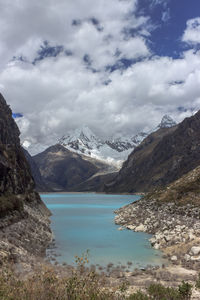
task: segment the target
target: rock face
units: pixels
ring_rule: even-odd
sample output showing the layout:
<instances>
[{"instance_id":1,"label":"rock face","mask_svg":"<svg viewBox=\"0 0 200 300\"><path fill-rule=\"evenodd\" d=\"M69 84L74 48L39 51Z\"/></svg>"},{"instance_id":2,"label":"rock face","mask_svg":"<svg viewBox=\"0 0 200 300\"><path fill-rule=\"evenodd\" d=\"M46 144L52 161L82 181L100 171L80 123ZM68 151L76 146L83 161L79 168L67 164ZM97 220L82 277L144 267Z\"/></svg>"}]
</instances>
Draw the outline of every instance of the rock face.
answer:
<instances>
[{"instance_id":1,"label":"rock face","mask_svg":"<svg viewBox=\"0 0 200 300\"><path fill-rule=\"evenodd\" d=\"M72 191L70 190L76 191L75 186L83 182L89 178L93 175L98 172L98 167L90 162L83 159L80 155L67 150L64 146L57 144L47 149L43 152L33 157L40 170L43 179L47 185L55 189L53 190L68 191Z\"/></svg>"},{"instance_id":2,"label":"rock face","mask_svg":"<svg viewBox=\"0 0 200 300\"><path fill-rule=\"evenodd\" d=\"M26 160L22 149L20 145L19 134L19 130L12 117L12 113L3 96L0 93L0 261L7 259L11 259L15 261L22 260L28 260L33 255L44 255L46 247L51 240L51 232L49 226L49 220L48 218L50 214L48 210L41 200L38 193L35 190L35 184L28 164Z\"/></svg>"},{"instance_id":3,"label":"rock face","mask_svg":"<svg viewBox=\"0 0 200 300\"><path fill-rule=\"evenodd\" d=\"M25 157L29 164L31 171L31 173L35 182L36 188L37 191L42 192L51 192L53 191L50 186L47 185L44 181L41 175L39 168L36 163L32 157L28 152L27 150L23 149Z\"/></svg>"},{"instance_id":4,"label":"rock face","mask_svg":"<svg viewBox=\"0 0 200 300\"><path fill-rule=\"evenodd\" d=\"M196 167L200 164L200 111L188 119L187 117L182 123L171 128L161 128L147 137L129 156L127 161L123 165L123 166L115 180L106 185L105 191L110 192L143 192L148 191L160 186L164 186L172 182Z\"/></svg>"}]
</instances>

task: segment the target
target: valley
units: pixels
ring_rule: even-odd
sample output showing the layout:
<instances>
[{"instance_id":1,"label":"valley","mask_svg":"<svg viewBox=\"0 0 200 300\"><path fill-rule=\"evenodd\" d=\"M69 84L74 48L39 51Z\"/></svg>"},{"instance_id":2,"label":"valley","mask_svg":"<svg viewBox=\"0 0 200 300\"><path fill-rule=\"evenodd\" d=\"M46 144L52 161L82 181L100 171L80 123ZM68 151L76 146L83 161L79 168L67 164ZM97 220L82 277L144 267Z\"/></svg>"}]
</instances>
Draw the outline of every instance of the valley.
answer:
<instances>
[{"instance_id":1,"label":"valley","mask_svg":"<svg viewBox=\"0 0 200 300\"><path fill-rule=\"evenodd\" d=\"M66 240L66 244L70 242L72 246L78 241L82 241L78 248L67 249L72 256L65 259L71 263L75 251L79 249L77 255L81 256L87 246L100 255L101 259L91 258L91 264L99 266L102 273L106 272L112 289L122 278L130 283L130 292L138 290L138 284L143 290L149 280L165 284L169 281L171 286L178 286L183 278L193 283L197 277L200 264L200 225L199 208L200 190L199 185L200 171L199 140L200 116L199 111L193 116L184 120L179 124L175 124L170 118L165 116L155 131L151 132L138 141L138 145L131 145L132 149L127 149L130 145L107 143L106 145L119 153L130 151L128 158L124 162L120 170L117 164L93 155L96 150L104 146L97 146L97 140L93 135L87 136L82 132L79 137L75 137L76 143L70 139L66 143L66 138L42 152L32 156L19 145L19 131L11 117L11 113L2 95L1 97L1 143L1 211L1 231L0 254L1 264L12 260L16 267L27 271L32 269L33 265L43 264L46 248L53 249L51 245L59 246L58 238L62 231L55 228L59 222L51 218L53 223L50 227L50 210L56 215L59 211L65 214L59 216L59 220L65 222L60 225L69 229L69 236ZM122 238L121 245L125 246L127 252L122 248L122 252L114 258L114 243ZM86 229L87 235L80 230L85 228L87 223L84 214L88 220L94 220L96 225L89 222L88 227L92 226L93 230ZM104 208L116 198L120 202L109 207L109 218ZM110 231L113 239L109 238L107 246L97 242L105 240L106 236ZM74 267L61 265L56 269L63 268L68 275ZM88 238L93 231L94 237L90 240L95 241L100 246L91 246ZM67 199L59 205L61 197L69 197L69 206L65 213L64 205L67 209ZM51 263L59 264L59 257L49 257ZM158 250L156 258L151 261L147 253L154 253ZM135 193L145 195L131 203ZM101 234L97 231L98 218L101 218ZM114 224L114 209L116 214L115 224L119 225L118 231ZM44 204L36 191L35 187L41 194ZM127 197L129 203L123 203L122 199ZM175 284L172 280L173 276L178 276ZM88 214L92 206L95 213ZM106 255L106 246L111 247ZM105 255L110 262L104 261ZM84 234L87 242L83 242ZM144 258L140 255L144 250ZM54 241L52 233L56 234ZM134 242L134 236L139 238ZM169 278L161 280L162 276ZM76 221L72 220L73 213ZM74 238L80 236L76 242ZM139 247L137 251L134 243ZM128 240L123 241L126 235ZM47 201L49 196L52 201ZM102 246L104 249L102 257ZM128 205L120 208L124 204Z\"/></svg>"}]
</instances>

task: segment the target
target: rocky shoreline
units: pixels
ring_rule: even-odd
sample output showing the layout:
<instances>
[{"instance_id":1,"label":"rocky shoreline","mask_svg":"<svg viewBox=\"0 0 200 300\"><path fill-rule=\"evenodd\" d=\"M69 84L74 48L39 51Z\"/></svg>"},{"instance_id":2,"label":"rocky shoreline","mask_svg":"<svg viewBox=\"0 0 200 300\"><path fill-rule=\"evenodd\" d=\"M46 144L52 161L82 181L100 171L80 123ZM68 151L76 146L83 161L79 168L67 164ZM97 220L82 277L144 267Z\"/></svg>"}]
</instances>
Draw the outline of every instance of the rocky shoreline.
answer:
<instances>
[{"instance_id":1,"label":"rocky shoreline","mask_svg":"<svg viewBox=\"0 0 200 300\"><path fill-rule=\"evenodd\" d=\"M7 262L15 264L16 266L19 265L27 270L34 266L38 261L45 257L46 253L46 249L52 240L52 233L50 227L50 219L49 221L50 212L40 199L37 193L32 193L31 198L31 202L24 202L24 207L22 212L13 211L13 212L4 217L0 218L0 264ZM22 195L19 197L23 197Z\"/></svg>"},{"instance_id":2,"label":"rocky shoreline","mask_svg":"<svg viewBox=\"0 0 200 300\"><path fill-rule=\"evenodd\" d=\"M156 249L160 249L164 253L164 257L168 258L172 264L180 265L187 268L197 270L200 266L200 214L199 207L191 204L182 205L178 205L173 202L171 203L161 203L155 200L144 198L121 208L115 211L116 214L115 223L122 226L118 229L126 228L138 232L145 232L154 235L150 240L152 246Z\"/></svg>"}]
</instances>

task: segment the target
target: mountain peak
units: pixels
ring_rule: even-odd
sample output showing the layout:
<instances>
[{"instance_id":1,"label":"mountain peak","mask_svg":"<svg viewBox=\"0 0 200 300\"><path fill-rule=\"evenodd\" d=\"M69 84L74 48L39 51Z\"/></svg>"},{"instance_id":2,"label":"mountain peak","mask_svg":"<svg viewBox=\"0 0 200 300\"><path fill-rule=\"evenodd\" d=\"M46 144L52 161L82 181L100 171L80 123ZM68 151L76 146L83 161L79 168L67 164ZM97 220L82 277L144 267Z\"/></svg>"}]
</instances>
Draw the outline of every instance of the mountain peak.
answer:
<instances>
[{"instance_id":1,"label":"mountain peak","mask_svg":"<svg viewBox=\"0 0 200 300\"><path fill-rule=\"evenodd\" d=\"M90 141L95 139L95 140L97 139L95 135L89 127L85 125L83 125L83 126L75 130L72 135L73 135L74 138L76 138L90 140Z\"/></svg>"},{"instance_id":2,"label":"mountain peak","mask_svg":"<svg viewBox=\"0 0 200 300\"><path fill-rule=\"evenodd\" d=\"M169 128L176 125L177 124L170 116L166 114L167 115L164 115L159 125L158 124L158 128Z\"/></svg>"}]
</instances>

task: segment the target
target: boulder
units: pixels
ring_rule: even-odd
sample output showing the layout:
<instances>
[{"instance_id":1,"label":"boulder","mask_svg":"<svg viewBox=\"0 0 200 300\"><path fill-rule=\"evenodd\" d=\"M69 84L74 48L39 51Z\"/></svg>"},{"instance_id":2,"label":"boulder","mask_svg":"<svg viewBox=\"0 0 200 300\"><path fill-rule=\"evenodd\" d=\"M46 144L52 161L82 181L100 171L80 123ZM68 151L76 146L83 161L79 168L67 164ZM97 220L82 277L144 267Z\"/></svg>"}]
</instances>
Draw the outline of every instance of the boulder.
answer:
<instances>
[{"instance_id":1,"label":"boulder","mask_svg":"<svg viewBox=\"0 0 200 300\"><path fill-rule=\"evenodd\" d=\"M135 230L136 227L133 225L127 225L126 228L130 230Z\"/></svg>"},{"instance_id":2,"label":"boulder","mask_svg":"<svg viewBox=\"0 0 200 300\"><path fill-rule=\"evenodd\" d=\"M193 256L198 256L196 255L200 254L200 246L193 246L190 251L190 254Z\"/></svg>"},{"instance_id":3,"label":"boulder","mask_svg":"<svg viewBox=\"0 0 200 300\"><path fill-rule=\"evenodd\" d=\"M187 262L190 261L191 257L189 254L185 254L184 258Z\"/></svg>"},{"instance_id":4,"label":"boulder","mask_svg":"<svg viewBox=\"0 0 200 300\"><path fill-rule=\"evenodd\" d=\"M135 231L138 232L142 232L146 231L146 227L142 224L138 225L140 226L135 227Z\"/></svg>"},{"instance_id":5,"label":"boulder","mask_svg":"<svg viewBox=\"0 0 200 300\"><path fill-rule=\"evenodd\" d=\"M175 255L171 257L171 261L177 261L177 255L176 257Z\"/></svg>"}]
</instances>

